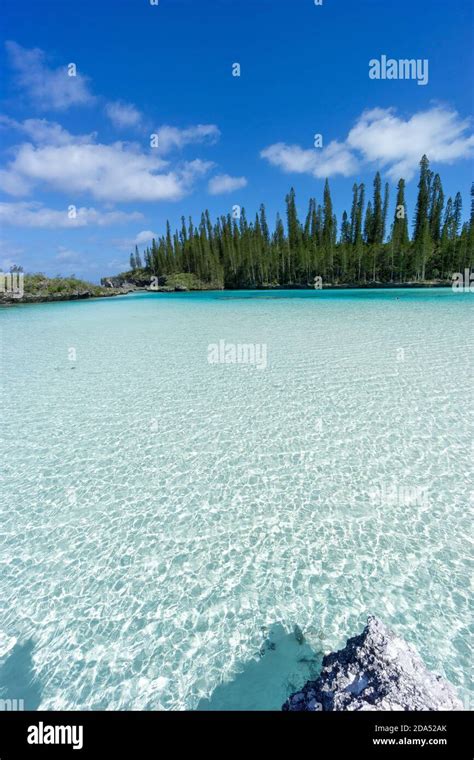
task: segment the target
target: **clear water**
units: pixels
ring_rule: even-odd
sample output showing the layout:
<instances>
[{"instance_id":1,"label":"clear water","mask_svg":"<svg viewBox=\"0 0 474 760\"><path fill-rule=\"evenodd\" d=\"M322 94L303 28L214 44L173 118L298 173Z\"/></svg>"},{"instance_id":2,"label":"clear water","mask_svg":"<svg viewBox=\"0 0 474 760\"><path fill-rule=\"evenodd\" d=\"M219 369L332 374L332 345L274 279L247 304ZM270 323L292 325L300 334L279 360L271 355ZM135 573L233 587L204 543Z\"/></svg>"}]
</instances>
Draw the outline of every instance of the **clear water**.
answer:
<instances>
[{"instance_id":1,"label":"clear water","mask_svg":"<svg viewBox=\"0 0 474 760\"><path fill-rule=\"evenodd\" d=\"M417 647L429 667L450 678L465 699L469 689L469 559L472 441L472 296L442 289L401 291L147 294L102 300L17 307L2 310L2 514L0 534L0 696L24 698L29 707L166 709L279 708L288 691L318 671L321 654L339 647L362 628L368 611L376 614ZM266 344L268 365L208 364L208 344L220 341ZM295 623L306 633L306 643L300 645L292 633Z\"/></svg>"}]
</instances>

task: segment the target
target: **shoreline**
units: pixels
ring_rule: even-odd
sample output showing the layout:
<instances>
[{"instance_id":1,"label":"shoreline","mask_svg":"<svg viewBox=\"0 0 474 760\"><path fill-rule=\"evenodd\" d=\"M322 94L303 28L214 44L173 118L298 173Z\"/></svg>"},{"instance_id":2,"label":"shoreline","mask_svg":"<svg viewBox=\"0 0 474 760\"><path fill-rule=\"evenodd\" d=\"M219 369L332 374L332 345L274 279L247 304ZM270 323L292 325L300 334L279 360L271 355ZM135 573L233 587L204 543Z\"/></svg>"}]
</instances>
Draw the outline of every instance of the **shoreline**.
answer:
<instances>
[{"instance_id":1,"label":"shoreline","mask_svg":"<svg viewBox=\"0 0 474 760\"><path fill-rule=\"evenodd\" d=\"M312 286L291 284L271 286L265 286L230 288L191 288L179 287L173 288L161 287L153 288L136 286L130 283L131 287L115 288L105 288L103 293L93 294L88 291L71 294L26 294L19 298L9 294L0 294L0 307L6 307L18 305L30 305L42 303L50 303L70 301L85 301L122 296L138 293L151 293L171 295L193 292L241 292L294 291L301 290L308 291L317 290L322 291L367 290L395 290L418 289L451 288L453 283L442 281L423 281L425 282L391 283L343 284L328 284L316 289Z\"/></svg>"},{"instance_id":2,"label":"shoreline","mask_svg":"<svg viewBox=\"0 0 474 760\"><path fill-rule=\"evenodd\" d=\"M43 303L50 303L70 301L83 301L96 300L104 298L110 298L121 295L126 295L132 290L125 292L115 292L95 294L86 293L74 294L59 294L55 295L51 294L40 295L34 294L26 294L21 297L17 297L7 294L0 294L0 307L7 307L19 305L33 305Z\"/></svg>"}]
</instances>

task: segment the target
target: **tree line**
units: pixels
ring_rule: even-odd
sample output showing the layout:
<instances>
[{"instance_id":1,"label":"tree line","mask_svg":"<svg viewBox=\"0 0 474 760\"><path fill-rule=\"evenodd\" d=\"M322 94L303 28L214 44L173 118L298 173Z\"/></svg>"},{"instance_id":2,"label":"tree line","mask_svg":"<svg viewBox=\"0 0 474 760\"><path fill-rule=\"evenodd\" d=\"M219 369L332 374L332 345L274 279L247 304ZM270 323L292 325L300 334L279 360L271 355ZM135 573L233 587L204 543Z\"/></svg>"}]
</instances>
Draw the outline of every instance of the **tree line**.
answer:
<instances>
[{"instance_id":1,"label":"tree line","mask_svg":"<svg viewBox=\"0 0 474 760\"><path fill-rule=\"evenodd\" d=\"M324 283L349 284L412 282L434 279L449 280L452 274L474 265L474 182L471 188L471 220L462 224L462 200L460 192L446 200L440 176L431 171L428 158L423 155L420 164L417 201L410 235L404 178L398 181L393 220L388 221L389 185L382 186L380 172L374 176L372 196L366 200L368 194L364 183L353 185L350 212L344 211L339 225L334 211L328 179L325 183L322 204L311 198L304 221L298 218L294 188L286 196L286 227L278 213L273 231L269 228L264 203L251 221L244 210L234 206L233 213L221 216L213 225L208 210L204 211L197 226L189 219L181 218L181 227L172 234L170 224L166 222L166 233L144 250L143 260L137 247L130 257L130 267L134 275L165 276L188 272L210 287L247 288L282 285L312 285L316 276L322 277Z\"/></svg>"}]
</instances>

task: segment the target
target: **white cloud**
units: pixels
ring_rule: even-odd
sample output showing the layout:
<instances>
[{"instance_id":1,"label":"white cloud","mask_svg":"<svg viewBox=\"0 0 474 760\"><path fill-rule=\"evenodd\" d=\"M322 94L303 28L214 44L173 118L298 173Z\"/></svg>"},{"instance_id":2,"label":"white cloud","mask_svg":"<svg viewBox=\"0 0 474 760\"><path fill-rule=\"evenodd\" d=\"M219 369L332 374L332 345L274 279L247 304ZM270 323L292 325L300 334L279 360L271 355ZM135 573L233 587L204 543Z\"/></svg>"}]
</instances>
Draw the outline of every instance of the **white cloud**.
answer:
<instances>
[{"instance_id":1,"label":"white cloud","mask_svg":"<svg viewBox=\"0 0 474 760\"><path fill-rule=\"evenodd\" d=\"M86 143L34 146L28 142L17 147L15 157L4 171L0 171L0 187L6 192L13 195L23 195L39 184L66 192L72 204L76 194L88 193L96 199L105 202L178 200L191 190L194 181L205 174L213 167L212 163L199 160L184 163L172 170L161 172L170 165L152 151L144 153L139 146L129 143L117 142L110 145Z\"/></svg>"},{"instance_id":2,"label":"white cloud","mask_svg":"<svg viewBox=\"0 0 474 760\"><path fill-rule=\"evenodd\" d=\"M472 123L467 119L462 119L456 111L438 106L415 114L409 119L397 117L393 108L386 109L376 108L361 114L344 142L333 141L324 149L304 149L297 145L288 145L282 142L271 145L261 151L260 156L286 172L305 173L320 178L338 175L348 176L353 175L361 164L374 164L384 169L393 180L403 177L409 181L416 172L421 156L425 153L433 163L451 163L457 160L472 157L474 150L474 134L468 134Z\"/></svg>"},{"instance_id":3,"label":"white cloud","mask_svg":"<svg viewBox=\"0 0 474 760\"><path fill-rule=\"evenodd\" d=\"M310 174L317 178L321 178L338 175L349 176L355 173L358 167L357 159L346 146L334 140L326 148L304 149L297 145L288 145L284 143L276 143L261 151L261 157L267 159L271 164L280 168L287 173L303 173Z\"/></svg>"},{"instance_id":4,"label":"white cloud","mask_svg":"<svg viewBox=\"0 0 474 760\"><path fill-rule=\"evenodd\" d=\"M27 135L33 143L39 144L65 145L74 143L79 144L83 143L94 142L96 138L96 133L92 133L84 135L72 135L58 123L49 121L46 119L26 119L22 123L5 115L0 115L0 127L21 132Z\"/></svg>"},{"instance_id":5,"label":"white cloud","mask_svg":"<svg viewBox=\"0 0 474 760\"><path fill-rule=\"evenodd\" d=\"M387 168L387 173L395 180L402 176L406 179L411 179L416 171L422 154L426 154L431 161L439 163L451 163L462 158L467 158L473 154L474 144L474 134L467 134L471 125L469 119L461 119L457 112L441 107L435 107L425 111L421 111L406 120L395 115L395 109L374 109L363 113L349 133L347 143L351 148L360 151L366 161L375 162Z\"/></svg>"},{"instance_id":6,"label":"white cloud","mask_svg":"<svg viewBox=\"0 0 474 760\"><path fill-rule=\"evenodd\" d=\"M232 192L244 187L248 184L246 177L233 177L227 174L220 174L211 178L208 184L208 190L210 194L215 195Z\"/></svg>"},{"instance_id":7,"label":"white cloud","mask_svg":"<svg viewBox=\"0 0 474 760\"><path fill-rule=\"evenodd\" d=\"M102 212L95 209L82 207L77 209L75 217L70 219L67 208L60 210L48 208L39 202L33 201L32 202L0 203L0 224L24 227L32 227L48 229L66 228L70 229L89 226L104 226L134 221L142 218L142 214L138 212L128 213L117 211Z\"/></svg>"},{"instance_id":8,"label":"white cloud","mask_svg":"<svg viewBox=\"0 0 474 760\"><path fill-rule=\"evenodd\" d=\"M196 179L202 177L215 167L214 162L208 161L204 161L200 159L195 159L191 161L182 162L180 165L179 171L182 178L185 183L190 184Z\"/></svg>"},{"instance_id":9,"label":"white cloud","mask_svg":"<svg viewBox=\"0 0 474 760\"><path fill-rule=\"evenodd\" d=\"M45 53L39 49L25 49L13 41L7 41L6 47L11 65L15 72L17 84L24 90L36 106L43 110L51 109L60 110L65 110L74 105L88 105L96 100L89 90L87 78L76 71L76 76L68 76L68 64L74 61L68 62L56 69L49 68L45 62Z\"/></svg>"},{"instance_id":10,"label":"white cloud","mask_svg":"<svg viewBox=\"0 0 474 760\"><path fill-rule=\"evenodd\" d=\"M190 161L182 161L172 166L157 150L151 148L145 152L139 144L121 141L105 144L96 142L96 133L73 135L56 122L45 119L27 119L22 122L0 114L0 127L26 134L30 142L25 142L10 149L11 159L7 165L0 170L0 189L12 196L23 197L39 186L66 193L66 206L74 202L77 194L88 194L103 203L143 201L179 200L191 191L195 182L214 168L214 162L197 159ZM180 147L191 142L200 142L218 139L219 130L214 125L198 125L184 130L171 127L165 127L164 140L165 148Z\"/></svg>"},{"instance_id":11,"label":"white cloud","mask_svg":"<svg viewBox=\"0 0 474 760\"><path fill-rule=\"evenodd\" d=\"M115 245L121 250L131 251L136 245L141 246L149 244L154 239L158 239L159 235L155 232L150 230L142 230L133 238L121 238L112 240L113 245Z\"/></svg>"},{"instance_id":12,"label":"white cloud","mask_svg":"<svg viewBox=\"0 0 474 760\"><path fill-rule=\"evenodd\" d=\"M158 234L150 230L146 230L138 233L135 238L133 242L135 245L139 245L144 244L151 242L154 238L158 238Z\"/></svg>"},{"instance_id":13,"label":"white cloud","mask_svg":"<svg viewBox=\"0 0 474 760\"><path fill-rule=\"evenodd\" d=\"M108 117L117 128L130 128L138 126L141 123L142 115L138 109L132 104L119 101L109 102L105 107L105 112Z\"/></svg>"},{"instance_id":14,"label":"white cloud","mask_svg":"<svg viewBox=\"0 0 474 760\"><path fill-rule=\"evenodd\" d=\"M27 180L19 174L13 171L1 169L0 172L0 189L9 195L18 196L23 196L27 195L30 189L30 186Z\"/></svg>"},{"instance_id":15,"label":"white cloud","mask_svg":"<svg viewBox=\"0 0 474 760\"><path fill-rule=\"evenodd\" d=\"M221 133L217 126L212 124L205 125L199 124L185 129L181 129L171 126L163 125L153 133L158 134L159 150L164 153L169 151L174 148L181 149L188 144L204 143L214 145L218 140Z\"/></svg>"}]
</instances>

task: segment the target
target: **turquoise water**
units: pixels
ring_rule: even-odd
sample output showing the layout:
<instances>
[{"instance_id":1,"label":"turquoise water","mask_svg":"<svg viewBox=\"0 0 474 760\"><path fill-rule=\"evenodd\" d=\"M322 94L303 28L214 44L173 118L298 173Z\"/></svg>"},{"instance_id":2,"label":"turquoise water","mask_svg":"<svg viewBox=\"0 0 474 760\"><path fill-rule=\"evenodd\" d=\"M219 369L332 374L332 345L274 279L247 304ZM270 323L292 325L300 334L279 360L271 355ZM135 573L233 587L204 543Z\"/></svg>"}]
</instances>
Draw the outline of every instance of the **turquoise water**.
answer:
<instances>
[{"instance_id":1,"label":"turquoise water","mask_svg":"<svg viewBox=\"0 0 474 760\"><path fill-rule=\"evenodd\" d=\"M472 295L443 290L149 294L91 301L14 307L0 310L2 334L2 516L0 536L0 696L16 696L39 708L219 709L224 707L279 708L288 691L318 671L320 656L362 629L368 611L376 614L417 647L429 667L450 678L465 699L469 688L469 539L471 535L472 387ZM208 363L208 345L220 342L266 345L266 365ZM307 642L300 645L292 633L295 624L305 632Z\"/></svg>"}]
</instances>

